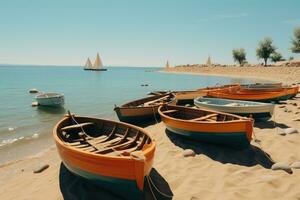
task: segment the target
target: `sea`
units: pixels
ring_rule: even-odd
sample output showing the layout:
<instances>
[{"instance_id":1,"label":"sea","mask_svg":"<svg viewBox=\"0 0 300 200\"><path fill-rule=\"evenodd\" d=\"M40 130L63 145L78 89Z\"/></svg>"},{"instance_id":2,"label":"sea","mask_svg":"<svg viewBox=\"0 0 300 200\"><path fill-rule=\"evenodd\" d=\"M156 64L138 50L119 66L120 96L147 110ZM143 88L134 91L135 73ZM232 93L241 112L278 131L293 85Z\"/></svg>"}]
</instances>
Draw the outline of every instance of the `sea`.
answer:
<instances>
[{"instance_id":1,"label":"sea","mask_svg":"<svg viewBox=\"0 0 300 200\"><path fill-rule=\"evenodd\" d=\"M146 97L149 92L157 90L192 90L208 86L212 86L231 83L251 83L257 81L248 79L216 76L192 75L173 73L161 73L162 68L130 67L108 67L108 71L85 71L82 67L76 66L34 66L12 65L0 65L0 164L30 156L47 149L55 144L52 138L52 128L65 114L69 110L77 115L92 116L117 120L117 117L113 109L115 105L120 105L135 99ZM52 92L63 93L65 97L65 106L60 108L34 107L30 106L35 100L36 94L30 94L28 90L35 88L42 92Z\"/></svg>"}]
</instances>

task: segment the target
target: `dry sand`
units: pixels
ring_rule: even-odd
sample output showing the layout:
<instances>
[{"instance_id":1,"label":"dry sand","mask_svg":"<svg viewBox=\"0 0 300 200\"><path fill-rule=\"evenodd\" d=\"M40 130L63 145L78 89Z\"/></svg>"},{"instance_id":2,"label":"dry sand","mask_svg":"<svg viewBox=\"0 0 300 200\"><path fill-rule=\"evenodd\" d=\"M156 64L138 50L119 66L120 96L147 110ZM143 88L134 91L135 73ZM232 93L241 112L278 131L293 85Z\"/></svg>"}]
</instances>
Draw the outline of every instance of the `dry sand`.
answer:
<instances>
[{"instance_id":1,"label":"dry sand","mask_svg":"<svg viewBox=\"0 0 300 200\"><path fill-rule=\"evenodd\" d=\"M272 66L264 67L260 66L252 67L239 67L231 66L221 67L217 66L215 67L176 67L167 69L166 72L194 74L221 76L241 77L253 78L258 79L256 78L261 78L267 80L277 81L281 82L285 84L300 83L300 67L288 67Z\"/></svg>"},{"instance_id":2,"label":"dry sand","mask_svg":"<svg viewBox=\"0 0 300 200\"><path fill-rule=\"evenodd\" d=\"M276 171L269 169L273 163L266 155L267 154L276 162L283 162L290 163L300 160L300 134L279 135L279 128L292 127L300 130L300 121L293 121L293 119L300 119L300 95L293 100L289 100L283 104L286 108L281 108L277 105L275 111L274 121L256 123L254 131L257 140L252 142L252 147L248 149L240 151L207 144L191 142L175 136L165 131L165 127L163 123L149 126L145 128L147 129L157 142L157 149L155 159L154 168L160 178L154 178L156 182L164 192L168 193L168 185L174 195L174 199L194 199L203 199L207 200L218 199L226 200L255 199L259 200L274 199L300 199L300 169L293 169L292 175L282 170ZM62 172L60 165L60 160L54 146L51 149L36 156L0 166L0 200L17 199L63 199L59 186L60 182L59 177ZM183 149L193 149L196 153L196 157L182 157ZM40 174L35 174L31 171L44 164L48 164L51 166ZM270 78L282 81L277 74L267 73ZM290 82L299 82L300 75ZM75 194L83 194L74 190L69 190ZM291 73L289 72L281 72L280 76ZM98 199L110 199L102 196ZM243 73L237 73L237 75L248 75ZM263 72L258 72L257 76L265 73ZM164 187L161 186L165 180ZM297 106L290 104L297 103ZM147 199L151 199L149 195Z\"/></svg>"}]
</instances>

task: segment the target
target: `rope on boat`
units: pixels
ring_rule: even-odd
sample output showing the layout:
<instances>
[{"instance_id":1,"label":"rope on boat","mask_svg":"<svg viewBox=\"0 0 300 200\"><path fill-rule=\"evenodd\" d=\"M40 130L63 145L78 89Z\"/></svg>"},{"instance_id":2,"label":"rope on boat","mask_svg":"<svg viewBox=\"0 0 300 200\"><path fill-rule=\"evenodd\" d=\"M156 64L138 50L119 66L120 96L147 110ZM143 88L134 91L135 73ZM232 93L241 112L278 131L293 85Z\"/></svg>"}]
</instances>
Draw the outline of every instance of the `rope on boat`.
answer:
<instances>
[{"instance_id":1,"label":"rope on boat","mask_svg":"<svg viewBox=\"0 0 300 200\"><path fill-rule=\"evenodd\" d=\"M146 175L146 177L149 187L150 190L154 199L157 200L157 199L153 191L152 186L153 186L156 191L163 196L167 198L168 198L172 199L173 197L173 195L170 195L166 194L159 190L152 180L149 174L147 177Z\"/></svg>"},{"instance_id":2,"label":"rope on boat","mask_svg":"<svg viewBox=\"0 0 300 200\"><path fill-rule=\"evenodd\" d=\"M155 122L156 120L156 124L158 124L159 123L156 117L155 107L154 109L155 106L151 106L153 111Z\"/></svg>"},{"instance_id":3,"label":"rope on boat","mask_svg":"<svg viewBox=\"0 0 300 200\"><path fill-rule=\"evenodd\" d=\"M68 114L71 119L77 124L79 124L75 119L74 117L68 109ZM80 126L81 129L84 134L87 135L84 130L82 126Z\"/></svg>"}]
</instances>

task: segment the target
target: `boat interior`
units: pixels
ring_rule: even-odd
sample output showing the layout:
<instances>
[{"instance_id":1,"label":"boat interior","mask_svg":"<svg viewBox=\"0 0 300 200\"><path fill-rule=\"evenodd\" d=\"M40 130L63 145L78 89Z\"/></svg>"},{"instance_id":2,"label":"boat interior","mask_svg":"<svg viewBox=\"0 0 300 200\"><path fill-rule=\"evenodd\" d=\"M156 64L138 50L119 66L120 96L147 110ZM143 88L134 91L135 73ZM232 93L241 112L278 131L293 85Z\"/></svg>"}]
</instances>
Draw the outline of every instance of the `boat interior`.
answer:
<instances>
[{"instance_id":1,"label":"boat interior","mask_svg":"<svg viewBox=\"0 0 300 200\"><path fill-rule=\"evenodd\" d=\"M213 111L198 109L189 108L180 106L166 106L168 105L161 107L160 111L165 115L169 116L169 117L178 119L183 120L187 120L193 122L222 122L227 121L240 120L240 118L232 115L223 114L214 112Z\"/></svg>"},{"instance_id":2,"label":"boat interior","mask_svg":"<svg viewBox=\"0 0 300 200\"><path fill-rule=\"evenodd\" d=\"M150 137L141 131L131 127L109 121L102 120L90 118L75 117L71 116L68 120L65 120L57 130L58 137L64 142L64 144L78 149L84 151L97 154L102 154L114 156L130 156L131 152L142 150L145 145L152 142Z\"/></svg>"}]
</instances>

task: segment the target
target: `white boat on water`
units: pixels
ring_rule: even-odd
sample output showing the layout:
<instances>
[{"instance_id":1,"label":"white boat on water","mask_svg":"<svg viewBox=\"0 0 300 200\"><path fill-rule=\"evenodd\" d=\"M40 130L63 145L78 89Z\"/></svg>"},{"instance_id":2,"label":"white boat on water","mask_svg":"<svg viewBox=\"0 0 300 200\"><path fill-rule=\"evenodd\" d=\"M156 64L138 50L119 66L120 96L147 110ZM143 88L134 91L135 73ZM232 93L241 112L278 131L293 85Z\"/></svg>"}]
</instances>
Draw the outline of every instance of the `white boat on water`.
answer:
<instances>
[{"instance_id":1,"label":"white boat on water","mask_svg":"<svg viewBox=\"0 0 300 200\"><path fill-rule=\"evenodd\" d=\"M38 103L38 105L45 106L63 106L64 104L64 96L63 94L55 93L44 93L36 96L36 100Z\"/></svg>"},{"instance_id":2,"label":"white boat on water","mask_svg":"<svg viewBox=\"0 0 300 200\"><path fill-rule=\"evenodd\" d=\"M199 97L195 99L194 100L194 104L198 107L204 109L208 109L217 111L222 112L230 113L240 115L254 118L260 120L266 120L271 118L274 111L274 104L249 101L234 100L217 98L211 98Z\"/></svg>"},{"instance_id":3,"label":"white boat on water","mask_svg":"<svg viewBox=\"0 0 300 200\"><path fill-rule=\"evenodd\" d=\"M99 71L107 71L107 69L102 67L104 66L103 65L99 55L99 54L98 52L94 63L93 65L89 58L87 60L85 65L84 70Z\"/></svg>"}]
</instances>

